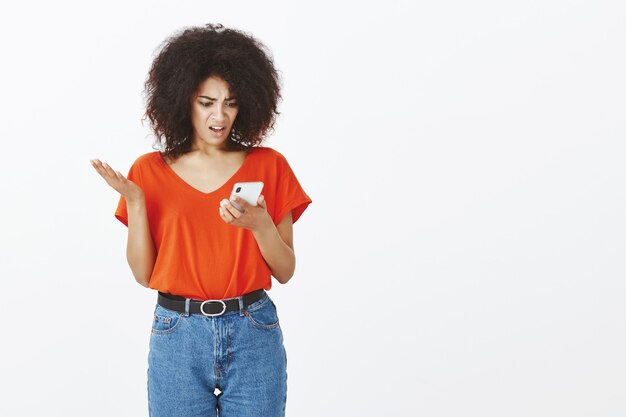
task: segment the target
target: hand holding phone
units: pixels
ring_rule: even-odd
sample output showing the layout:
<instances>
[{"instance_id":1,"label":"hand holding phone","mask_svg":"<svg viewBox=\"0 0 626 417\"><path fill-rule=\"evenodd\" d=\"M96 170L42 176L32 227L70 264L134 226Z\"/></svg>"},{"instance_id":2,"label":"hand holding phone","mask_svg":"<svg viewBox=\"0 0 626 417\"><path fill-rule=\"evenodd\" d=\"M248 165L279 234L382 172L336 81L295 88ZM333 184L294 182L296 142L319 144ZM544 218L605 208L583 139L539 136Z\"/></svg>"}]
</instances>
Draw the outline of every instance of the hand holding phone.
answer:
<instances>
[{"instance_id":1,"label":"hand holding phone","mask_svg":"<svg viewBox=\"0 0 626 417\"><path fill-rule=\"evenodd\" d=\"M229 199L232 205L238 210L242 212L245 211L240 206L233 202L233 197L235 196L240 198L244 200L252 206L256 206L262 190L264 184L261 180L256 182L243 182L235 183Z\"/></svg>"}]
</instances>

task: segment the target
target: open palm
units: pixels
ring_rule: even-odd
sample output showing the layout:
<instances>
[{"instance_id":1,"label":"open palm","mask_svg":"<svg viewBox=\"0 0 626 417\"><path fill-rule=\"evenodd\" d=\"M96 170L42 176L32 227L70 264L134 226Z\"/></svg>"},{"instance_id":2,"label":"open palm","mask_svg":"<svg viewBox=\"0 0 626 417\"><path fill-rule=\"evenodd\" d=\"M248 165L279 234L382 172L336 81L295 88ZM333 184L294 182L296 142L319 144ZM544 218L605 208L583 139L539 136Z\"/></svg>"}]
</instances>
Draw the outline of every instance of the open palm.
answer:
<instances>
[{"instance_id":1,"label":"open palm","mask_svg":"<svg viewBox=\"0 0 626 417\"><path fill-rule=\"evenodd\" d=\"M105 180L108 184L122 195L128 201L137 201L143 198L144 196L143 192L140 187L130 180L129 180L118 171L113 170L109 165L96 159L90 161L92 165L96 170Z\"/></svg>"}]
</instances>

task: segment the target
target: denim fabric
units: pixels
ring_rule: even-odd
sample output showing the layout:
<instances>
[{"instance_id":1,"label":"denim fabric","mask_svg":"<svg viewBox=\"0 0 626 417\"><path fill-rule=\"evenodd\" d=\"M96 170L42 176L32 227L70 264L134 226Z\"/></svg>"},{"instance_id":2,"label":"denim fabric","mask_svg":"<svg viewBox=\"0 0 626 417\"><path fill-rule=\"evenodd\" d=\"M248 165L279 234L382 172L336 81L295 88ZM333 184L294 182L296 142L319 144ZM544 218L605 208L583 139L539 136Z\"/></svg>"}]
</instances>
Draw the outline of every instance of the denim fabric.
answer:
<instances>
[{"instance_id":1,"label":"denim fabric","mask_svg":"<svg viewBox=\"0 0 626 417\"><path fill-rule=\"evenodd\" d=\"M147 377L149 416L154 417L207 417L211 416L228 417L276 417L285 415L287 381L286 364L286 354L283 344L283 338L275 305L266 292L261 299L244 309L239 296L240 309L215 317L208 317L201 314L190 314L186 312L173 311L156 304L150 339Z\"/></svg>"}]
</instances>

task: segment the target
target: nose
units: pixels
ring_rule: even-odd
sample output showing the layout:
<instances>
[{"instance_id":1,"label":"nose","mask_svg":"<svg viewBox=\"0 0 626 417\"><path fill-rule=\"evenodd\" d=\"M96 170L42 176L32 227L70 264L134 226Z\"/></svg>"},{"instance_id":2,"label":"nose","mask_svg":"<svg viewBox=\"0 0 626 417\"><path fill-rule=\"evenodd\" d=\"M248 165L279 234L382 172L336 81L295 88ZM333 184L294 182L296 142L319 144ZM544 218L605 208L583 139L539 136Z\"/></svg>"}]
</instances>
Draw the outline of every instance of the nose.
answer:
<instances>
[{"instance_id":1,"label":"nose","mask_svg":"<svg viewBox=\"0 0 626 417\"><path fill-rule=\"evenodd\" d=\"M221 105L216 105L213 113L211 118L218 122L223 120L225 112Z\"/></svg>"}]
</instances>

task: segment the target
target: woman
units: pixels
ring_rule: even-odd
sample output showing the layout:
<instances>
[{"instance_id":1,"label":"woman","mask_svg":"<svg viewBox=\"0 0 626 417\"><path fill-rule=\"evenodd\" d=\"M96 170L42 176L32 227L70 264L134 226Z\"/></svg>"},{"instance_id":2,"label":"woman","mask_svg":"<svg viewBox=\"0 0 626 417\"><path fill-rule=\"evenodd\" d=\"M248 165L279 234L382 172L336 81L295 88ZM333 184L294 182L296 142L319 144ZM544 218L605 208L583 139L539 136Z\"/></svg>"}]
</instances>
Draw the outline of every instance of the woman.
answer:
<instances>
[{"instance_id":1,"label":"woman","mask_svg":"<svg viewBox=\"0 0 626 417\"><path fill-rule=\"evenodd\" d=\"M143 154L134 161L126 177L98 159L91 161L97 171L120 195L115 217L128 227L127 259L135 279L144 286L158 291L151 331L147 375L150 416L215 416L218 410L221 417L284 416L286 397L286 355L275 305L266 292L271 288L271 275L280 283L288 282L295 271L292 226L312 201L300 185L284 156L271 148L259 146L275 122L276 106L280 93L277 73L264 46L250 35L218 25L188 28L167 39L154 60L145 85L148 97L146 114L163 150ZM230 195L235 182L263 181L264 185L256 206Z\"/></svg>"}]
</instances>

